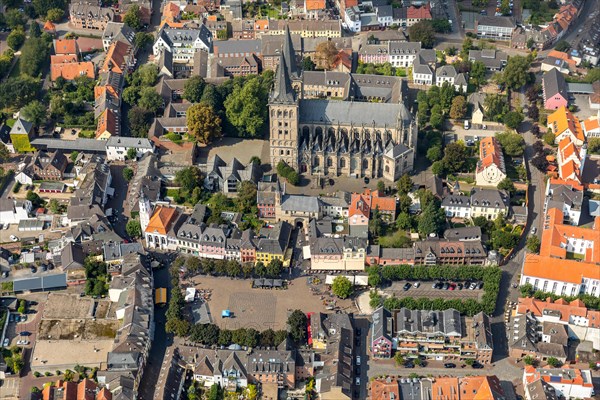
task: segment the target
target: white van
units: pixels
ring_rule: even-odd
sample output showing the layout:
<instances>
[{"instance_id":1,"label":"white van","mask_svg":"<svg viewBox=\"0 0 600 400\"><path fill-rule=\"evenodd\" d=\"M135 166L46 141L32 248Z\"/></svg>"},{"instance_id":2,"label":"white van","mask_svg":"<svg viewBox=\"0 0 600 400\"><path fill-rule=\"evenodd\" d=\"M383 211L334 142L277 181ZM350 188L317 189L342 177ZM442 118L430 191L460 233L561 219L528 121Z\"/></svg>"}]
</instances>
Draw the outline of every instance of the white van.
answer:
<instances>
[{"instance_id":1,"label":"white van","mask_svg":"<svg viewBox=\"0 0 600 400\"><path fill-rule=\"evenodd\" d=\"M464 123L464 129L468 130L470 127L470 125L469 120L465 120Z\"/></svg>"}]
</instances>

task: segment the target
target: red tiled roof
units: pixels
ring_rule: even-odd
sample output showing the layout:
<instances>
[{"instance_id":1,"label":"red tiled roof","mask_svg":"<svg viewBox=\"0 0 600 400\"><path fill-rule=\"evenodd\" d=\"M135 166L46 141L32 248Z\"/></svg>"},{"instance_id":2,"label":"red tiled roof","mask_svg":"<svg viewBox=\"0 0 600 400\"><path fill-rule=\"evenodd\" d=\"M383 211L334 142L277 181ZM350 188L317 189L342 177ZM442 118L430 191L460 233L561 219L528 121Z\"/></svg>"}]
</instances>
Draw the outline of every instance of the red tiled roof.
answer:
<instances>
[{"instance_id":1,"label":"red tiled roof","mask_svg":"<svg viewBox=\"0 0 600 400\"><path fill-rule=\"evenodd\" d=\"M126 59L130 52L130 46L124 42L120 41L115 41L117 42L112 43L108 50L101 72L105 72L112 71L120 73L124 73L126 68Z\"/></svg>"},{"instance_id":2,"label":"red tiled roof","mask_svg":"<svg viewBox=\"0 0 600 400\"><path fill-rule=\"evenodd\" d=\"M412 6L408 7L407 12L407 18L410 19L432 19L429 3L425 5L420 7Z\"/></svg>"},{"instance_id":3,"label":"red tiled roof","mask_svg":"<svg viewBox=\"0 0 600 400\"><path fill-rule=\"evenodd\" d=\"M79 76L87 76L95 80L95 68L93 62L73 62L71 63L65 62L61 63L51 64L51 80L54 81L60 77L62 77L67 80L72 80Z\"/></svg>"},{"instance_id":4,"label":"red tiled roof","mask_svg":"<svg viewBox=\"0 0 600 400\"><path fill-rule=\"evenodd\" d=\"M65 54L77 54L77 44L76 39L55 39L54 42L54 51L56 55Z\"/></svg>"}]
</instances>

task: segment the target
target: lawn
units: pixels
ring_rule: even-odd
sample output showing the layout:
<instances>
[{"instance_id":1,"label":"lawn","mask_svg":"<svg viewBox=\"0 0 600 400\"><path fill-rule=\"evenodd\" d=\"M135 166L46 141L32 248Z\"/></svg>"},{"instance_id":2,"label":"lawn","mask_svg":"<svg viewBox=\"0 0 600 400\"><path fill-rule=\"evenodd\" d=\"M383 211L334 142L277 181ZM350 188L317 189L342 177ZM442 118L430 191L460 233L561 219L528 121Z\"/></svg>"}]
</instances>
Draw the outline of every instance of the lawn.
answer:
<instances>
[{"instance_id":1,"label":"lawn","mask_svg":"<svg viewBox=\"0 0 600 400\"><path fill-rule=\"evenodd\" d=\"M16 151L20 153L25 152L32 152L36 150L31 146L30 141L27 135L20 135L22 134L14 135L15 134L11 135L11 140Z\"/></svg>"},{"instance_id":2,"label":"lawn","mask_svg":"<svg viewBox=\"0 0 600 400\"><path fill-rule=\"evenodd\" d=\"M6 121L6 125L11 128L13 127L15 122L16 122L16 120L11 118L12 119L7 119Z\"/></svg>"},{"instance_id":3,"label":"lawn","mask_svg":"<svg viewBox=\"0 0 600 400\"><path fill-rule=\"evenodd\" d=\"M81 130L79 133L79 137L81 138L85 138L94 139L95 137L95 132L92 130Z\"/></svg>"},{"instance_id":4,"label":"lawn","mask_svg":"<svg viewBox=\"0 0 600 400\"><path fill-rule=\"evenodd\" d=\"M171 188L167 189L167 197L171 197L172 198L178 195L179 191L179 188Z\"/></svg>"}]
</instances>

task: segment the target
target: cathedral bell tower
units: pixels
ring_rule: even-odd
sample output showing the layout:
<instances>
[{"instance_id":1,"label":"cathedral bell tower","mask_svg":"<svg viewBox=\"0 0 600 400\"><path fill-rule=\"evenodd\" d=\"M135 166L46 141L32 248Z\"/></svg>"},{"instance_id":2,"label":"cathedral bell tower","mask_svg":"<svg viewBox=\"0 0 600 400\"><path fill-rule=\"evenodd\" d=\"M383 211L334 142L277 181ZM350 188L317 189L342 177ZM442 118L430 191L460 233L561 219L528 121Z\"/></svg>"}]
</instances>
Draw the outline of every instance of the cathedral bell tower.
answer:
<instances>
[{"instance_id":1,"label":"cathedral bell tower","mask_svg":"<svg viewBox=\"0 0 600 400\"><path fill-rule=\"evenodd\" d=\"M298 147L299 149L298 136L299 106L298 97L291 84L290 75L290 70L295 72L295 59L289 60L286 59L286 53L290 53L293 58L293 51L286 51L286 45L284 45L284 50L280 55L279 64L276 73L274 87L269 100L269 114L270 146L271 164L274 169L281 160L285 161L288 165L297 170L298 168ZM293 63L293 68L288 67L288 62Z\"/></svg>"}]
</instances>

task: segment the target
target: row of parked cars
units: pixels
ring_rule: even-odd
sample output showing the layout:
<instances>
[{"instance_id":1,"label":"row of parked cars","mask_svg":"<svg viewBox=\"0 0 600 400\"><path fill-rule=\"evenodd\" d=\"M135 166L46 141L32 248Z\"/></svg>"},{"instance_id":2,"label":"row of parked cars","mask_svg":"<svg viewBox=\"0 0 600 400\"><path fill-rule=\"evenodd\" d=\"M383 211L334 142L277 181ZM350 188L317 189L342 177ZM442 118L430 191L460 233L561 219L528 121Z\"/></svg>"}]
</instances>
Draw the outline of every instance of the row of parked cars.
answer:
<instances>
[{"instance_id":1,"label":"row of parked cars","mask_svg":"<svg viewBox=\"0 0 600 400\"><path fill-rule=\"evenodd\" d=\"M460 282L443 282L439 281L432 284L432 289L447 290L464 290L462 289L468 290L483 289L484 284L480 281L465 281L464 283Z\"/></svg>"}]
</instances>

